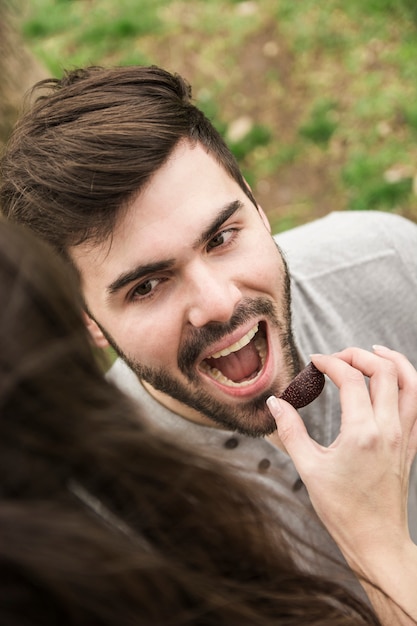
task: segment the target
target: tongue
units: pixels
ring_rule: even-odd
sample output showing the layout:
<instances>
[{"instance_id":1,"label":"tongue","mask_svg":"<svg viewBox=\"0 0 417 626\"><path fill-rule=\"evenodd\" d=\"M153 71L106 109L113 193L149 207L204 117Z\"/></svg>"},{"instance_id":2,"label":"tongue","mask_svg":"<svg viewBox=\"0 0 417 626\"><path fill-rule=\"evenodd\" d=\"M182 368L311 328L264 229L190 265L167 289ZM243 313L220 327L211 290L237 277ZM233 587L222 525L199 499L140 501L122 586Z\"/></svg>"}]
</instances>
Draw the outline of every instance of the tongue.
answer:
<instances>
[{"instance_id":1,"label":"tongue","mask_svg":"<svg viewBox=\"0 0 417 626\"><path fill-rule=\"evenodd\" d=\"M215 359L213 358L207 359L207 363L213 368L215 368L222 372L228 379L236 382L240 382L254 376L258 371L260 364L258 353L252 342L251 342L238 351L226 356Z\"/></svg>"}]
</instances>

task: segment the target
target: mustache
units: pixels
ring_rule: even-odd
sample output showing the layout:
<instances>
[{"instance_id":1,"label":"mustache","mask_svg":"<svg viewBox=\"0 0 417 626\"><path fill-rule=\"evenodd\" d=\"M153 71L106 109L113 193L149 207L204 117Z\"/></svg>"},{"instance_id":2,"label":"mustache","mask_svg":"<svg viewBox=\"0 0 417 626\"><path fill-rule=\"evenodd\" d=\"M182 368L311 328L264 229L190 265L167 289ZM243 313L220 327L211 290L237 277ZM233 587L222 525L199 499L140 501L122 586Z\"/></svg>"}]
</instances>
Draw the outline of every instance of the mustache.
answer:
<instances>
[{"instance_id":1,"label":"mustache","mask_svg":"<svg viewBox=\"0 0 417 626\"><path fill-rule=\"evenodd\" d=\"M184 342L183 346L179 349L178 364L180 370L191 379L195 377L193 373L193 366L198 361L201 354L208 344L212 343L228 335L241 325L254 317L262 316L268 318L274 326L279 326L275 305L268 298L260 298L252 299L246 298L238 304L230 320L226 323L216 322L212 322L199 329L193 329L192 333Z\"/></svg>"}]
</instances>

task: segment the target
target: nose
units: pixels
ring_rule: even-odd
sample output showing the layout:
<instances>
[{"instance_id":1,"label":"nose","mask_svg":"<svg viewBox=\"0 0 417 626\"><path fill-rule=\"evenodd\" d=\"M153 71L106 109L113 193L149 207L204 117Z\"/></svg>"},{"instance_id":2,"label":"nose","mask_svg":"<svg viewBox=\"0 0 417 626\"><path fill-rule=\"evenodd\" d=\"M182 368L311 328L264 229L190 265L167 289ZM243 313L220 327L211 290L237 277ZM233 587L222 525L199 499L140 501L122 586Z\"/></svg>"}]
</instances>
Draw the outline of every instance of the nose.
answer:
<instances>
[{"instance_id":1,"label":"nose","mask_svg":"<svg viewBox=\"0 0 417 626\"><path fill-rule=\"evenodd\" d=\"M202 262L198 266L194 266L192 270L188 272L187 280L188 288L188 321L196 328L202 327L211 322L227 322L231 317L238 303L242 297L240 290L232 280L219 268L208 267Z\"/></svg>"}]
</instances>

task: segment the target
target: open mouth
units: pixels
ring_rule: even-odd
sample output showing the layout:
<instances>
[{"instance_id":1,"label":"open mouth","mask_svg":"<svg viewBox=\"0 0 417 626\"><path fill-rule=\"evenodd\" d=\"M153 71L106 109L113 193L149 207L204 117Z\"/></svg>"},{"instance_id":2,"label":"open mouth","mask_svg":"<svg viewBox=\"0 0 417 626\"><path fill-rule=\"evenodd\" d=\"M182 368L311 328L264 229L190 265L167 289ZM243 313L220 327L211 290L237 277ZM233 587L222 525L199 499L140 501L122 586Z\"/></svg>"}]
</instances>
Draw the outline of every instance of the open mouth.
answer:
<instances>
[{"instance_id":1,"label":"open mouth","mask_svg":"<svg viewBox=\"0 0 417 626\"><path fill-rule=\"evenodd\" d=\"M230 387L244 387L254 383L262 371L266 359L267 351L267 343L264 329L259 324L255 324L240 340L224 349L209 356L200 364L200 368L210 377L221 384Z\"/></svg>"}]
</instances>

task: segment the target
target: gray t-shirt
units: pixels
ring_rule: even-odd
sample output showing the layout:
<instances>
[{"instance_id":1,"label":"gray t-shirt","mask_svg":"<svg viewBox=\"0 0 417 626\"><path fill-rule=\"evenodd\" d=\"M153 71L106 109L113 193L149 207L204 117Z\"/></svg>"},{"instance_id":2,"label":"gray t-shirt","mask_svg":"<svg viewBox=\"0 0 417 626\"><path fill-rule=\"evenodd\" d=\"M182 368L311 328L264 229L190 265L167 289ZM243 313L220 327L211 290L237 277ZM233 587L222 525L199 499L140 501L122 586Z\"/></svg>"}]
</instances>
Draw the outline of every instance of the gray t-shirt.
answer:
<instances>
[{"instance_id":1,"label":"gray t-shirt","mask_svg":"<svg viewBox=\"0 0 417 626\"><path fill-rule=\"evenodd\" d=\"M417 225L393 214L378 212L334 212L323 218L275 236L288 263L292 282L293 327L301 361L306 364L309 360L308 355L316 352L331 353L349 346L356 346L371 349L372 344L384 344L405 354L417 368ZM248 477L279 493L280 513L282 517L282 497L291 499L299 506L309 508L308 496L290 459L267 440L250 438L236 433L200 425L186 420L157 403L144 389L130 369L118 358L107 377L138 402L144 415L159 429L179 441L206 448L212 454L231 464ZM300 411L311 435L326 446L337 436L340 422L340 408L337 388L328 380L320 398ZM334 554L334 547L322 530L307 528L306 516L296 510L290 521L307 540ZM417 540L417 474L415 470L410 490L410 517L412 534ZM332 566L326 563L323 571L329 574Z\"/></svg>"}]
</instances>

